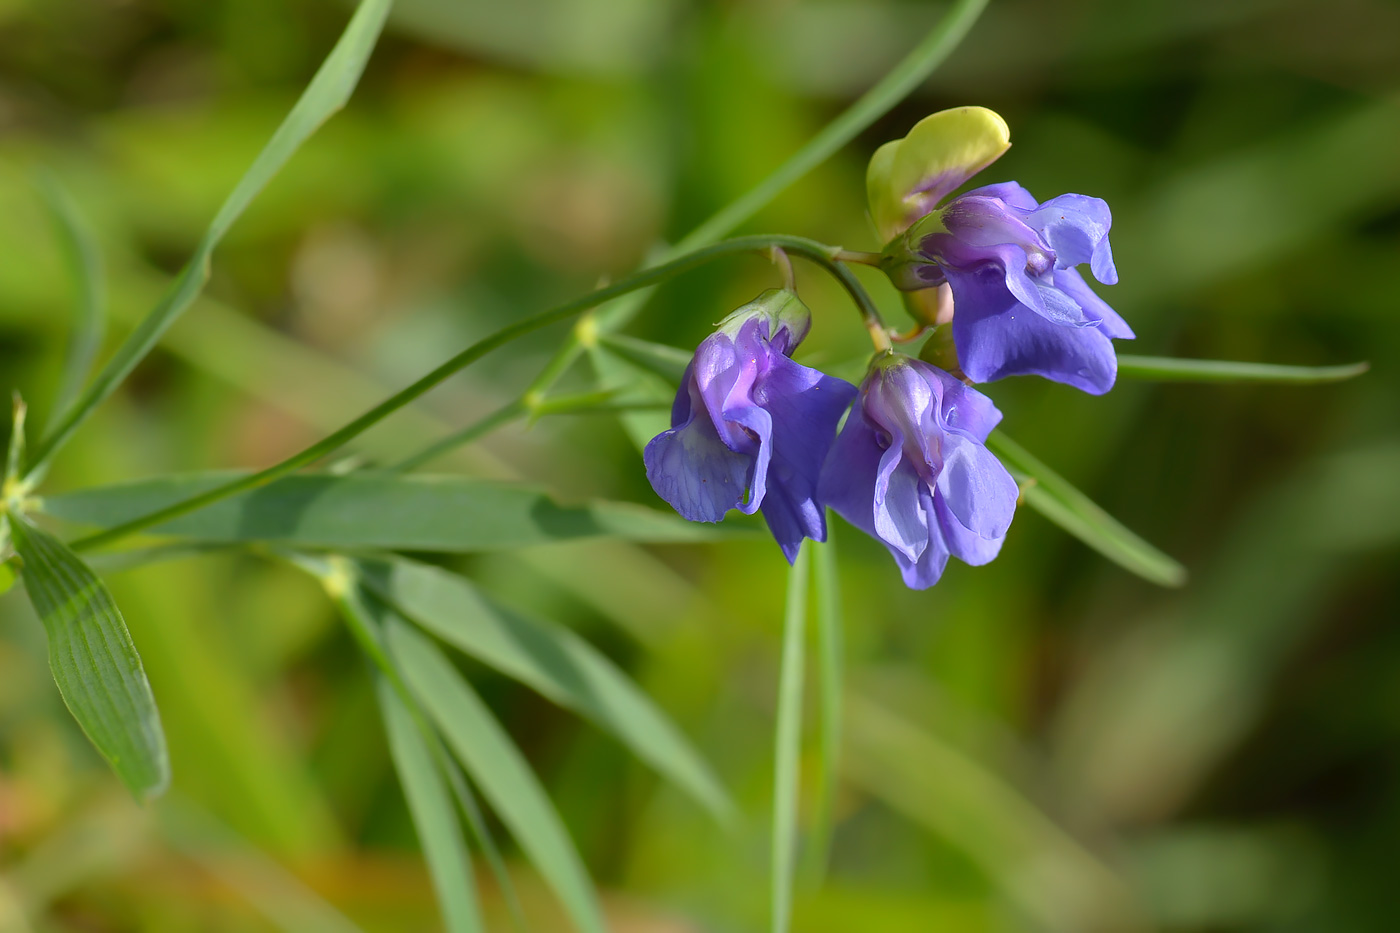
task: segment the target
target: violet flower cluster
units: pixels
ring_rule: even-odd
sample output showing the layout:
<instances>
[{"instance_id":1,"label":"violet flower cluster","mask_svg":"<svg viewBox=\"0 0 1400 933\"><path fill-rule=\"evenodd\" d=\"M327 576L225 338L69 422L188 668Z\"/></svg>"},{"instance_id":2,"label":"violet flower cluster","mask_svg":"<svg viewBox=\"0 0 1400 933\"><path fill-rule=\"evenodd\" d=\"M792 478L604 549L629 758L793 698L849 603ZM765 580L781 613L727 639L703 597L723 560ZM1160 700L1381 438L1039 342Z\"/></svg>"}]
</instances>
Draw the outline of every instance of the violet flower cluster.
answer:
<instances>
[{"instance_id":1,"label":"violet flower cluster","mask_svg":"<svg viewBox=\"0 0 1400 933\"><path fill-rule=\"evenodd\" d=\"M810 327L810 313L790 290L771 290L731 314L700 345L686 371L672 410L671 427L650 441L644 453L647 475L655 491L690 521L717 522L731 509L762 514L787 559L794 560L804 538L825 540L827 507L888 547L908 587L927 588L939 580L951 556L971 565L987 564L1001 551L1020 495L1015 480L984 444L1002 416L990 399L969 384L1031 373L1100 395L1114 384L1117 363L1111 340L1132 338L1131 329L1087 284L1075 267L1083 265L1104 285L1118 279L1108 239L1111 216L1103 200L1070 193L1040 203L1015 182L986 186L938 203L1009 146L1004 121L983 108L959 108L922 120L906 138L881 148L872 159L868 181L872 216L887 242L879 263L898 287L912 294L911 311L936 306L922 324L948 326L946 293L951 290L952 371L881 347L859 388L791 359Z\"/></svg>"}]
</instances>

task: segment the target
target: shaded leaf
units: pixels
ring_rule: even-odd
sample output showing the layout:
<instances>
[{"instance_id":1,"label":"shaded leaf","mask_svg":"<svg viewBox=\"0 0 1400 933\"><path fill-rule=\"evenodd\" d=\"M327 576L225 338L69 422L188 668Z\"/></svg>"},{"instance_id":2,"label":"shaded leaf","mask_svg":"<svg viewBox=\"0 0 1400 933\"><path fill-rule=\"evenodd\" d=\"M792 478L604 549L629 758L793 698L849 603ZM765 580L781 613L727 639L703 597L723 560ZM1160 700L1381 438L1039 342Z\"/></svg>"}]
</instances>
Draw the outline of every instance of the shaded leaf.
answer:
<instances>
[{"instance_id":1,"label":"shaded leaf","mask_svg":"<svg viewBox=\"0 0 1400 933\"><path fill-rule=\"evenodd\" d=\"M595 502L574 506L561 506L541 490L527 486L453 476L414 476L359 473L342 476L307 474L289 476L261 488L220 501L152 529L152 533L176 535L207 541L268 541L299 547L399 549L448 552L496 550L574 538L613 536L641 542L666 543L712 540L736 533L688 522L674 515L626 503ZM211 490L244 474L221 471L168 477L78 491L44 499L46 512L82 524L110 527Z\"/></svg>"},{"instance_id":2,"label":"shaded leaf","mask_svg":"<svg viewBox=\"0 0 1400 933\"><path fill-rule=\"evenodd\" d=\"M12 541L23 563L26 590L47 632L51 670L64 700L83 730L134 795L144 799L162 794L169 782L169 762L159 716L143 666L120 612L104 584L76 555L58 540L13 515L10 520Z\"/></svg>"},{"instance_id":3,"label":"shaded leaf","mask_svg":"<svg viewBox=\"0 0 1400 933\"><path fill-rule=\"evenodd\" d=\"M429 748L412 713L382 674L377 679L377 690L391 753L427 863L446 929L451 933L470 933L484 929L477 904L475 882L467 849L451 798Z\"/></svg>"},{"instance_id":4,"label":"shaded leaf","mask_svg":"<svg viewBox=\"0 0 1400 933\"><path fill-rule=\"evenodd\" d=\"M568 629L531 619L497 605L483 597L468 580L435 567L404 560L365 562L361 565L363 582L410 619L441 639L585 717L614 734L638 756L690 794L717 817L726 820L734 815L731 802L706 762L642 690L600 652Z\"/></svg>"},{"instance_id":5,"label":"shaded leaf","mask_svg":"<svg viewBox=\"0 0 1400 933\"><path fill-rule=\"evenodd\" d=\"M584 933L603 933L605 926L591 881L561 819L524 757L470 686L436 645L400 618L386 612L385 631L391 655L409 687L463 765L522 848L560 898L577 927Z\"/></svg>"},{"instance_id":6,"label":"shaded leaf","mask_svg":"<svg viewBox=\"0 0 1400 933\"><path fill-rule=\"evenodd\" d=\"M785 605L774 758L774 794L772 822L770 891L771 895L771 930L775 933L787 933L791 920L792 894L798 845L797 819L800 772L802 708L804 671L804 635L807 618L807 595L812 544L804 541L789 572Z\"/></svg>"},{"instance_id":7,"label":"shaded leaf","mask_svg":"<svg viewBox=\"0 0 1400 933\"><path fill-rule=\"evenodd\" d=\"M1182 586L1188 577L1185 567L1129 530L1081 492L1000 431L992 431L986 446L999 457L1022 486L1024 502L1104 556L1145 579L1163 586Z\"/></svg>"}]
</instances>

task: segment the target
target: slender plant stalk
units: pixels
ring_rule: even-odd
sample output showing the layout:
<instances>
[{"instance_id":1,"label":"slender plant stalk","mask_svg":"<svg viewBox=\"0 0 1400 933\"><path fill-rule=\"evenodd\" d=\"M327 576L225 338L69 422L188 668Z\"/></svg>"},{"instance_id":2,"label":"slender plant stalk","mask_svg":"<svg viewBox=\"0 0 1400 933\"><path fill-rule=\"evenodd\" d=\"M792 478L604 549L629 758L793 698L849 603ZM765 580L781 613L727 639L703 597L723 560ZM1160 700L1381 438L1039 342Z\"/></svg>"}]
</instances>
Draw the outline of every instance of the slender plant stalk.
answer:
<instances>
[{"instance_id":1,"label":"slender plant stalk","mask_svg":"<svg viewBox=\"0 0 1400 933\"><path fill-rule=\"evenodd\" d=\"M804 541L789 573L786 598L776 726L771 868L772 900L771 933L787 933L791 916L792 892L798 844L797 822L804 666L804 636L807 614L807 598L811 545Z\"/></svg>"},{"instance_id":2,"label":"slender plant stalk","mask_svg":"<svg viewBox=\"0 0 1400 933\"><path fill-rule=\"evenodd\" d=\"M803 879L814 887L819 885L826 871L834 822L834 804L837 788L843 702L843 666L844 644L836 546L832 522L828 521L827 541L815 547L815 570L814 577L820 723L819 731L820 769L815 787L814 816L810 838L804 854Z\"/></svg>"},{"instance_id":3,"label":"slender plant stalk","mask_svg":"<svg viewBox=\"0 0 1400 933\"><path fill-rule=\"evenodd\" d=\"M212 254L220 241L250 203L300 146L329 116L345 104L357 83L391 8L393 0L362 0L341 36L308 85L305 91L222 205L192 255L162 299L135 328L87 388L43 438L34 451L29 479L42 477L54 455L92 413L111 394L150 351L166 331L200 294L210 275Z\"/></svg>"},{"instance_id":4,"label":"slender plant stalk","mask_svg":"<svg viewBox=\"0 0 1400 933\"><path fill-rule=\"evenodd\" d=\"M795 182L828 159L920 85L962 41L984 9L988 0L959 0L914 49L868 91L760 183L710 217L674 246L657 252L656 262L663 262L675 256L710 245L753 216ZM526 390L526 396L544 396L583 354L585 340L576 330ZM593 331L614 332L632 319L646 301L646 292L640 292L614 303L588 321ZM462 432L452 440L446 439L431 448L433 458L482 434ZM844 261L869 262L872 256L878 266L878 254L842 250L834 257ZM890 349L883 329L878 331L866 325L877 348ZM492 430L511 419L502 419L488 427Z\"/></svg>"},{"instance_id":5,"label":"slender plant stalk","mask_svg":"<svg viewBox=\"0 0 1400 933\"><path fill-rule=\"evenodd\" d=\"M880 322L879 311L850 270L828 258L835 248L805 238L774 235L735 238L712 245L641 272L625 280L517 322L466 348L425 376L326 437L274 466L229 482L214 489L73 542L71 547L81 550L98 547L194 511L231 496L266 485L329 454L493 350L554 323L565 320L620 295L652 285L716 259L743 252L762 252L776 246L814 262L836 277L847 290L867 324Z\"/></svg>"}]
</instances>

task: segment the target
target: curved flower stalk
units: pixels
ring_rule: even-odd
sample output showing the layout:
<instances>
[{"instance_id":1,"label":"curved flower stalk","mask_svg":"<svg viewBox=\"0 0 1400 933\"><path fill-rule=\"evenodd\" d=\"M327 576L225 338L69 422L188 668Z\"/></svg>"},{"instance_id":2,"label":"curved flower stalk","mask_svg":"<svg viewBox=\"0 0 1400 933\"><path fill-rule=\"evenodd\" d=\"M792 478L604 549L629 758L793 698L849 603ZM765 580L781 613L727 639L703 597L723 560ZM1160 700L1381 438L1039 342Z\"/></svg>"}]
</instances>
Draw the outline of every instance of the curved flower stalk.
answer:
<instances>
[{"instance_id":1,"label":"curved flower stalk","mask_svg":"<svg viewBox=\"0 0 1400 933\"><path fill-rule=\"evenodd\" d=\"M824 509L816 500L817 479L840 419L856 394L855 386L794 362L790 356L810 328L810 313L792 292L772 289L731 314L700 344L684 375L672 411L672 427L654 438L643 452L647 475L655 491L689 521L719 522L731 508L750 514L760 510L789 563L794 560L804 537L826 540Z\"/></svg>"},{"instance_id":2,"label":"curved flower stalk","mask_svg":"<svg viewBox=\"0 0 1400 933\"><path fill-rule=\"evenodd\" d=\"M972 381L985 382L1012 375L1034 374L1099 395L1116 382L1117 362L1111 340L1135 337L1126 322L1088 286L1075 267L1086 263L1099 283L1114 284L1118 279L1108 238L1112 218L1107 204L1100 199L1069 193L1040 203L1021 185L1011 181L975 189L934 208L938 200L986 166L1009 147L1004 121L981 107L938 113L920 122L908 136L877 151L868 173L873 215L889 239L881 263L897 287L909 292L949 285L953 301L952 328L960 368ZM886 164L905 164L904 173L890 172Z\"/></svg>"},{"instance_id":3,"label":"curved flower stalk","mask_svg":"<svg viewBox=\"0 0 1400 933\"><path fill-rule=\"evenodd\" d=\"M861 387L859 399L831 448L819 482L819 498L843 517L887 546L909 587L921 590L938 582L951 555L973 566L987 563L998 555L1015 510L1019 489L1007 470L983 444L1002 415L989 399L939 368L907 356L893 354L877 357Z\"/></svg>"}]
</instances>

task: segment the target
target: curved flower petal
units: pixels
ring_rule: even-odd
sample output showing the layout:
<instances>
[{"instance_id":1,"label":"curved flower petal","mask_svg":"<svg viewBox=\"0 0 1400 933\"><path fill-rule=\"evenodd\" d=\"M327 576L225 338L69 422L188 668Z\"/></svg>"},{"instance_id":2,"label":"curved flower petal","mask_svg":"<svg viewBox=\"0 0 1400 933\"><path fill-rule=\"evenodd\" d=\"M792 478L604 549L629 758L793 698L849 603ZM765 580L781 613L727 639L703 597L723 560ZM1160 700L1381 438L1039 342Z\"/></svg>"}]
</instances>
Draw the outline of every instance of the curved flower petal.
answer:
<instances>
[{"instance_id":1,"label":"curved flower petal","mask_svg":"<svg viewBox=\"0 0 1400 933\"><path fill-rule=\"evenodd\" d=\"M892 547L890 548L905 584L912 589L926 589L937 583L946 568L951 553L941 534L935 511L936 505L926 486L921 490L922 508L928 519L928 545L916 560L911 561Z\"/></svg>"},{"instance_id":2,"label":"curved flower petal","mask_svg":"<svg viewBox=\"0 0 1400 933\"><path fill-rule=\"evenodd\" d=\"M685 424L662 433L650 441L643 452L648 479L657 493L688 520L702 522L719 522L729 509L741 507L750 484L755 461L753 456L731 451L720 439L706 416L702 413Z\"/></svg>"},{"instance_id":3,"label":"curved flower petal","mask_svg":"<svg viewBox=\"0 0 1400 933\"><path fill-rule=\"evenodd\" d=\"M1041 205L1028 190L1017 182L1012 181L992 184L973 189L965 193L962 197L972 197L976 196L996 198L1001 200L1009 206L1022 211L1033 211Z\"/></svg>"},{"instance_id":4,"label":"curved flower petal","mask_svg":"<svg viewBox=\"0 0 1400 933\"><path fill-rule=\"evenodd\" d=\"M961 368L975 382L988 382L1011 375L1034 374L1077 387L1091 394L1102 394L1111 388L1116 378L1117 362L1109 336L1099 326L1079 327L1056 324L1030 311L1010 293L994 269L978 273L960 274L951 279L956 303L953 331Z\"/></svg>"},{"instance_id":5,"label":"curved flower petal","mask_svg":"<svg viewBox=\"0 0 1400 933\"><path fill-rule=\"evenodd\" d=\"M1051 199L1030 213L1025 221L1043 236L1057 255L1056 267L1062 269L1088 262L1096 278L1103 284L1116 284L1117 276L1108 239L1112 216L1107 203L1101 199L1077 194L1066 194Z\"/></svg>"},{"instance_id":6,"label":"curved flower petal","mask_svg":"<svg viewBox=\"0 0 1400 933\"><path fill-rule=\"evenodd\" d=\"M834 442L823 465L818 484L818 500L833 509L847 521L867 534L875 538L873 491L884 451L878 440L877 429L865 418L862 405L857 404L852 409L844 426Z\"/></svg>"},{"instance_id":7,"label":"curved flower petal","mask_svg":"<svg viewBox=\"0 0 1400 933\"><path fill-rule=\"evenodd\" d=\"M917 560L928 544L930 515L924 509L920 498L921 479L911 465L903 461L902 444L893 442L882 456L874 488L873 506L875 535L888 546L912 561Z\"/></svg>"},{"instance_id":8,"label":"curved flower petal","mask_svg":"<svg viewBox=\"0 0 1400 933\"><path fill-rule=\"evenodd\" d=\"M761 508L771 530L790 562L794 560L803 536L825 541L825 511L816 500L820 472L834 438L839 420L857 394L855 386L799 364L784 356L775 356L768 371L754 384L753 399L771 416L772 457L768 467L769 480Z\"/></svg>"},{"instance_id":9,"label":"curved flower petal","mask_svg":"<svg viewBox=\"0 0 1400 933\"><path fill-rule=\"evenodd\" d=\"M951 554L970 566L982 566L992 561L999 553L1005 541L1005 536L994 538L984 538L971 532L961 525L951 513L946 503L941 497L935 496L934 505L937 522L945 544Z\"/></svg>"},{"instance_id":10,"label":"curved flower petal","mask_svg":"<svg viewBox=\"0 0 1400 933\"><path fill-rule=\"evenodd\" d=\"M944 460L944 466L936 481L937 499L945 505L952 518L965 530L982 539L999 539L1005 536L1013 518L1019 491L1014 479L997 458L981 444L962 439L950 438Z\"/></svg>"},{"instance_id":11,"label":"curved flower petal","mask_svg":"<svg viewBox=\"0 0 1400 933\"><path fill-rule=\"evenodd\" d=\"M970 387L943 370L930 365L927 370L928 378L937 380L942 387L939 417L943 426L948 430L972 438L981 444L1002 419L1002 414L989 397Z\"/></svg>"},{"instance_id":12,"label":"curved flower petal","mask_svg":"<svg viewBox=\"0 0 1400 933\"><path fill-rule=\"evenodd\" d=\"M1135 339L1135 334L1123 318L1099 296L1092 289L1077 270L1065 269L1054 272L1056 287L1062 290L1079 304L1091 320L1098 321L1102 332L1107 336L1114 339Z\"/></svg>"}]
</instances>

